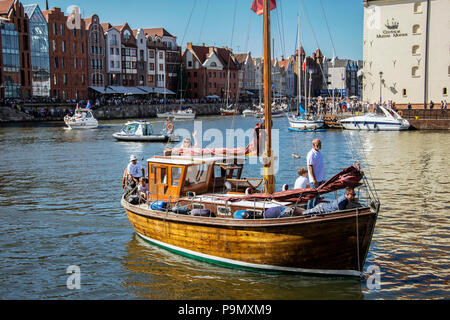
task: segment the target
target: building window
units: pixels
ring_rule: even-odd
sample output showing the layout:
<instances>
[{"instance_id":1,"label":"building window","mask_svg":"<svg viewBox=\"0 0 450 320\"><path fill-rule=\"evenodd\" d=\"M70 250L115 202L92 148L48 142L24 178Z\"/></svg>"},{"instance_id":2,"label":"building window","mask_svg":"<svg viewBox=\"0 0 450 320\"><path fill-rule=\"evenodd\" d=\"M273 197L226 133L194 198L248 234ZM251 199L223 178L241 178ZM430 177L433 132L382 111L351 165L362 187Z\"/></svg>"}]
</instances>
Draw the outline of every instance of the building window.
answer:
<instances>
[{"instance_id":1,"label":"building window","mask_svg":"<svg viewBox=\"0 0 450 320\"><path fill-rule=\"evenodd\" d=\"M64 85L67 85L67 76L68 75L64 74L63 79Z\"/></svg>"},{"instance_id":2,"label":"building window","mask_svg":"<svg viewBox=\"0 0 450 320\"><path fill-rule=\"evenodd\" d=\"M443 89L443 96L447 96L447 89L445 86Z\"/></svg>"},{"instance_id":3,"label":"building window","mask_svg":"<svg viewBox=\"0 0 450 320\"><path fill-rule=\"evenodd\" d=\"M153 50L149 50L149 58L153 59L155 56L155 52Z\"/></svg>"},{"instance_id":4,"label":"building window","mask_svg":"<svg viewBox=\"0 0 450 320\"><path fill-rule=\"evenodd\" d=\"M413 68L412 66L412 77L420 77L419 72L419 68L418 66L414 66Z\"/></svg>"},{"instance_id":5,"label":"building window","mask_svg":"<svg viewBox=\"0 0 450 320\"><path fill-rule=\"evenodd\" d=\"M163 52L159 52L159 59L163 59Z\"/></svg>"},{"instance_id":6,"label":"building window","mask_svg":"<svg viewBox=\"0 0 450 320\"><path fill-rule=\"evenodd\" d=\"M54 53L56 50L56 44L55 40L52 40L52 45Z\"/></svg>"},{"instance_id":7,"label":"building window","mask_svg":"<svg viewBox=\"0 0 450 320\"><path fill-rule=\"evenodd\" d=\"M56 35L57 33L57 27L55 22L53 25L53 34Z\"/></svg>"},{"instance_id":8,"label":"building window","mask_svg":"<svg viewBox=\"0 0 450 320\"><path fill-rule=\"evenodd\" d=\"M192 61L188 61L188 67L192 67Z\"/></svg>"},{"instance_id":9,"label":"building window","mask_svg":"<svg viewBox=\"0 0 450 320\"><path fill-rule=\"evenodd\" d=\"M407 95L407 90L405 89L403 89L402 92L403 97L406 97Z\"/></svg>"},{"instance_id":10,"label":"building window","mask_svg":"<svg viewBox=\"0 0 450 320\"><path fill-rule=\"evenodd\" d=\"M419 2L415 3L414 4L414 13L422 13L422 4Z\"/></svg>"},{"instance_id":11,"label":"building window","mask_svg":"<svg viewBox=\"0 0 450 320\"><path fill-rule=\"evenodd\" d=\"M64 33L63 24L60 24L60 34L63 35Z\"/></svg>"},{"instance_id":12,"label":"building window","mask_svg":"<svg viewBox=\"0 0 450 320\"><path fill-rule=\"evenodd\" d=\"M160 71L164 71L164 68L163 64L159 64L159 69Z\"/></svg>"},{"instance_id":13,"label":"building window","mask_svg":"<svg viewBox=\"0 0 450 320\"><path fill-rule=\"evenodd\" d=\"M420 46L418 45L414 45L412 48L412 54L415 55L420 55L419 48L420 50Z\"/></svg>"},{"instance_id":14,"label":"building window","mask_svg":"<svg viewBox=\"0 0 450 320\"><path fill-rule=\"evenodd\" d=\"M416 24L417 25L413 25L412 29L412 33L416 35L420 35L421 34L421 30L420 25Z\"/></svg>"}]
</instances>

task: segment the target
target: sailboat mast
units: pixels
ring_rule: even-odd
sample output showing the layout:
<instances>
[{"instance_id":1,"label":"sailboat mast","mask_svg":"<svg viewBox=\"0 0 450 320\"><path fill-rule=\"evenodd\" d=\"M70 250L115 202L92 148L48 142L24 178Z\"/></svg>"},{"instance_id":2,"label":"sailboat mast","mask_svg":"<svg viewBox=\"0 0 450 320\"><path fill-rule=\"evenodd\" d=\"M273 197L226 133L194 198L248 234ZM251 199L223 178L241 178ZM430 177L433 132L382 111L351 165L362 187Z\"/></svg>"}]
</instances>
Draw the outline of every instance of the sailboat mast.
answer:
<instances>
[{"instance_id":1,"label":"sailboat mast","mask_svg":"<svg viewBox=\"0 0 450 320\"><path fill-rule=\"evenodd\" d=\"M272 137L271 133L272 125L272 113L271 106L272 108L271 85L271 47L270 38L271 40L270 31L270 0L263 0L264 9L263 7L264 19L264 93L265 124L266 142L265 140L264 168L265 190L266 193L273 193L275 190L274 161L271 147L272 143Z\"/></svg>"},{"instance_id":2,"label":"sailboat mast","mask_svg":"<svg viewBox=\"0 0 450 320\"><path fill-rule=\"evenodd\" d=\"M299 112L299 105L301 102L301 62L301 34L300 27L301 29L300 22L301 24L300 15L298 18L298 37L299 41L298 54L298 96L297 115Z\"/></svg>"}]
</instances>

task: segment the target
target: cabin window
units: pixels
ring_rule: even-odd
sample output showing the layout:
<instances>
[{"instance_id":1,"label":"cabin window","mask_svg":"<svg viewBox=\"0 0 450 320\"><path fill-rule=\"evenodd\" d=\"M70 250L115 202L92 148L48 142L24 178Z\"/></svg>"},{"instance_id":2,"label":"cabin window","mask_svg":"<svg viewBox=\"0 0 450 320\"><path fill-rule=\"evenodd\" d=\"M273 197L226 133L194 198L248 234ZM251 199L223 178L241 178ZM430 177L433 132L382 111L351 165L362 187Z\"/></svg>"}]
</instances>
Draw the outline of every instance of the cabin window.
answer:
<instances>
[{"instance_id":1,"label":"cabin window","mask_svg":"<svg viewBox=\"0 0 450 320\"><path fill-rule=\"evenodd\" d=\"M160 173L160 184L164 184L163 185L167 184L167 168L160 168L161 172Z\"/></svg>"},{"instance_id":2,"label":"cabin window","mask_svg":"<svg viewBox=\"0 0 450 320\"><path fill-rule=\"evenodd\" d=\"M204 205L200 204L193 204L192 209L203 209L206 207Z\"/></svg>"},{"instance_id":3,"label":"cabin window","mask_svg":"<svg viewBox=\"0 0 450 320\"><path fill-rule=\"evenodd\" d=\"M217 210L218 214L223 215L231 215L231 210L229 208L223 207L218 207Z\"/></svg>"},{"instance_id":4,"label":"cabin window","mask_svg":"<svg viewBox=\"0 0 450 320\"><path fill-rule=\"evenodd\" d=\"M129 124L131 125L126 125L123 129L124 132L127 133L135 133L137 130L139 126L138 124Z\"/></svg>"},{"instance_id":5,"label":"cabin window","mask_svg":"<svg viewBox=\"0 0 450 320\"><path fill-rule=\"evenodd\" d=\"M185 183L187 185L201 183L205 183L206 181L208 169L207 165L203 164L200 165L188 166Z\"/></svg>"},{"instance_id":6,"label":"cabin window","mask_svg":"<svg viewBox=\"0 0 450 320\"><path fill-rule=\"evenodd\" d=\"M180 167L172 167L171 170L171 180L172 186L179 186L180 177L181 177L182 168Z\"/></svg>"}]
</instances>

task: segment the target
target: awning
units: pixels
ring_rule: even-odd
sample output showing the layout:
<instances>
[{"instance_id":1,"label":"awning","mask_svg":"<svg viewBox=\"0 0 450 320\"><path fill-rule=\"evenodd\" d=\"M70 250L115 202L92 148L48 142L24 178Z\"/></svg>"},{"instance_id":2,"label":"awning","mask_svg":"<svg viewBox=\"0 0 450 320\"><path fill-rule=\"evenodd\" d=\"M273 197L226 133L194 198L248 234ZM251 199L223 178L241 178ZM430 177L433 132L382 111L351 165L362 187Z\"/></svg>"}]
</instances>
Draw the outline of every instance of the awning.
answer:
<instances>
[{"instance_id":1,"label":"awning","mask_svg":"<svg viewBox=\"0 0 450 320\"><path fill-rule=\"evenodd\" d=\"M104 94L113 94L117 93L109 87L103 87L89 86L89 88L99 93Z\"/></svg>"},{"instance_id":2,"label":"awning","mask_svg":"<svg viewBox=\"0 0 450 320\"><path fill-rule=\"evenodd\" d=\"M137 86L137 88L147 93L154 93L154 88L149 87L145 86Z\"/></svg>"},{"instance_id":3,"label":"awning","mask_svg":"<svg viewBox=\"0 0 450 320\"><path fill-rule=\"evenodd\" d=\"M148 93L136 87L132 87L116 86L111 86L109 87L115 91L115 93L123 94L136 95L144 95Z\"/></svg>"},{"instance_id":4,"label":"awning","mask_svg":"<svg viewBox=\"0 0 450 320\"><path fill-rule=\"evenodd\" d=\"M161 88L155 87L157 88L152 88L154 89L154 93L163 94L169 94L171 95L176 94L170 90L166 88Z\"/></svg>"}]
</instances>

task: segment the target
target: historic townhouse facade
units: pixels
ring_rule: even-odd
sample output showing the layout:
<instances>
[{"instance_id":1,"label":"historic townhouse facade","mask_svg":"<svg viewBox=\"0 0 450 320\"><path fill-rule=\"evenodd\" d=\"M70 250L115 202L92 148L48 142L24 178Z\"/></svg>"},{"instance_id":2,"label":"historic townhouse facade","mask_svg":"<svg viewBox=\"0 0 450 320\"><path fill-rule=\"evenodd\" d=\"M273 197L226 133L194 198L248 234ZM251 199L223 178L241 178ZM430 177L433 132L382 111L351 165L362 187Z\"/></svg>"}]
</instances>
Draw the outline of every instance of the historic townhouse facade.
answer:
<instances>
[{"instance_id":1,"label":"historic townhouse facade","mask_svg":"<svg viewBox=\"0 0 450 320\"><path fill-rule=\"evenodd\" d=\"M256 66L250 52L242 54L235 54L235 56L240 65L239 76L239 87L241 91L245 93L248 91L254 94L258 94L258 90L259 90L256 79L257 78L256 71Z\"/></svg>"},{"instance_id":2,"label":"historic townhouse facade","mask_svg":"<svg viewBox=\"0 0 450 320\"><path fill-rule=\"evenodd\" d=\"M148 59L147 58L147 41L145 33L143 29L139 29L137 30L133 30L134 36L136 37L137 51L137 76L138 86L147 86L147 72L146 68Z\"/></svg>"},{"instance_id":3,"label":"historic townhouse facade","mask_svg":"<svg viewBox=\"0 0 450 320\"><path fill-rule=\"evenodd\" d=\"M121 85L122 74L121 39L121 35L119 30L118 30L108 23L101 23L102 27L104 31L105 36L106 54L106 61L105 61L107 84L109 86L117 86Z\"/></svg>"},{"instance_id":4,"label":"historic townhouse facade","mask_svg":"<svg viewBox=\"0 0 450 320\"><path fill-rule=\"evenodd\" d=\"M78 12L79 20L75 23L67 18L60 8L54 8L43 13L48 23L49 29L51 88L51 97L63 100L76 100L88 98L87 81L87 72L86 49L87 45L86 38L85 22L80 17Z\"/></svg>"},{"instance_id":5,"label":"historic townhouse facade","mask_svg":"<svg viewBox=\"0 0 450 320\"><path fill-rule=\"evenodd\" d=\"M98 15L94 14L89 18L84 20L86 24L87 50L88 86L103 87L107 84L107 78L105 69L106 59L106 47L104 31L99 19Z\"/></svg>"},{"instance_id":6,"label":"historic townhouse facade","mask_svg":"<svg viewBox=\"0 0 450 320\"><path fill-rule=\"evenodd\" d=\"M183 64L185 65L188 85L188 96L195 98L203 98L214 95L224 98L237 99L239 90L239 74L240 66L230 48L221 48L205 46L195 46L191 43L187 43L187 47L183 55Z\"/></svg>"},{"instance_id":7,"label":"historic townhouse facade","mask_svg":"<svg viewBox=\"0 0 450 320\"><path fill-rule=\"evenodd\" d=\"M137 78L137 45L135 35L134 37L133 32L128 23L123 24L125 25L114 27L120 31L121 39L121 51L122 71L121 78L122 86L129 87L134 87L138 85Z\"/></svg>"}]
</instances>

